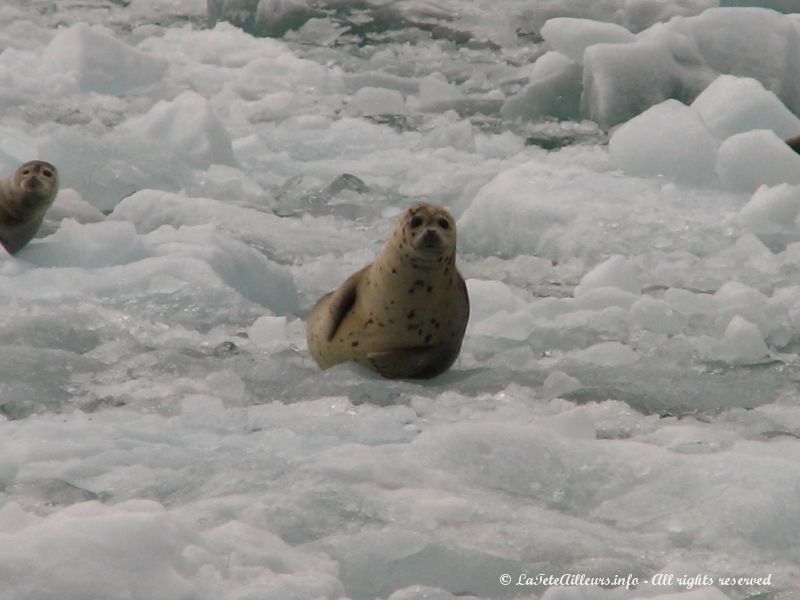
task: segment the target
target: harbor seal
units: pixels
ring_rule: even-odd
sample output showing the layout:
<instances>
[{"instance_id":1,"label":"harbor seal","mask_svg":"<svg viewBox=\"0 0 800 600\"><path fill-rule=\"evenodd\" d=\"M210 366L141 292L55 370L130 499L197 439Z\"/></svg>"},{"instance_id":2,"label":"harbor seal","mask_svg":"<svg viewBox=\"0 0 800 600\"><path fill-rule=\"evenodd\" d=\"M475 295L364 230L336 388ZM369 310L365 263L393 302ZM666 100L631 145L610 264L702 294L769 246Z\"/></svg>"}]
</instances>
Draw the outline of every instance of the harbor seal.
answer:
<instances>
[{"instance_id":1,"label":"harbor seal","mask_svg":"<svg viewBox=\"0 0 800 600\"><path fill-rule=\"evenodd\" d=\"M46 212L54 202L58 189L58 171L52 164L36 160L27 162L20 166L12 176L0 182L0 243L10 254L14 254L26 245L33 237L41 225Z\"/></svg>"},{"instance_id":2,"label":"harbor seal","mask_svg":"<svg viewBox=\"0 0 800 600\"><path fill-rule=\"evenodd\" d=\"M311 312L307 326L307 343L314 358L322 369L351 360L373 369L386 378L430 378L447 370L455 361L459 353L469 317L469 301L466 285L456 266L456 228L454 219L446 209L430 204L419 204L404 212L389 241L374 262L352 275L337 289L320 298Z\"/></svg>"}]
</instances>

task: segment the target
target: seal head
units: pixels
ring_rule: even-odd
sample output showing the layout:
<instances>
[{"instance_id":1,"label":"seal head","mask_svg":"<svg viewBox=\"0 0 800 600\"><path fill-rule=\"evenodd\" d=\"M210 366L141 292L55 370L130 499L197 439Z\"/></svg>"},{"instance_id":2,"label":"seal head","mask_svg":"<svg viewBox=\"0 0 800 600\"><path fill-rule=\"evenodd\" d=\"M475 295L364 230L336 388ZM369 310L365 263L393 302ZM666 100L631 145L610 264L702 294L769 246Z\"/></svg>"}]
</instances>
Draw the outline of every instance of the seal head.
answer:
<instances>
[{"instance_id":1,"label":"seal head","mask_svg":"<svg viewBox=\"0 0 800 600\"><path fill-rule=\"evenodd\" d=\"M36 160L27 162L20 166L12 176L0 182L0 242L8 252L13 254L26 245L39 229L46 212L54 202L58 189L59 179L57 169L48 162Z\"/></svg>"}]
</instances>

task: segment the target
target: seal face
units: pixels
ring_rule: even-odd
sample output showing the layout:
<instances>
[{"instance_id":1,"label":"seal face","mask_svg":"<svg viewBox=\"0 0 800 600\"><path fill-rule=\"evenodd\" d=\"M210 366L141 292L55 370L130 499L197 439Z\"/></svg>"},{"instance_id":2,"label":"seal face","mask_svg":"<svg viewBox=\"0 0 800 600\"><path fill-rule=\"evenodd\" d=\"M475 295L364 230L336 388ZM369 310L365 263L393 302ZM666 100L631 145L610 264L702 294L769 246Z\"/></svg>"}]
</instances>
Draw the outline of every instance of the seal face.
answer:
<instances>
[{"instance_id":1,"label":"seal face","mask_svg":"<svg viewBox=\"0 0 800 600\"><path fill-rule=\"evenodd\" d=\"M469 317L469 302L465 282L456 267L456 226L452 215L443 208L430 204L420 204L405 211L386 245L376 260L347 279L341 286L318 300L309 317L307 328L307 343L314 359L322 369L351 360L371 368L387 378L430 378L447 370L455 361L459 353Z\"/></svg>"},{"instance_id":2,"label":"seal face","mask_svg":"<svg viewBox=\"0 0 800 600\"><path fill-rule=\"evenodd\" d=\"M14 254L26 245L33 237L40 227L46 212L54 202L58 189L58 171L52 164L39 160L23 163L11 177L0 181L0 243L9 253Z\"/></svg>"}]
</instances>

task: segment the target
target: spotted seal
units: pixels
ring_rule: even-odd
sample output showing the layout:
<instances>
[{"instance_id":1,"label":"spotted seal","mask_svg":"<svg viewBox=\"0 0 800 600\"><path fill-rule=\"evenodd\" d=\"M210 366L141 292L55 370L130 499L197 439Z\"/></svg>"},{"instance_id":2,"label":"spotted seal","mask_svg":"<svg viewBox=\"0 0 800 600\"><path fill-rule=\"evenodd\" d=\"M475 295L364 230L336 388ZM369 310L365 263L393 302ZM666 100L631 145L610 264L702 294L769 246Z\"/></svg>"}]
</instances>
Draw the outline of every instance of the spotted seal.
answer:
<instances>
[{"instance_id":1,"label":"spotted seal","mask_svg":"<svg viewBox=\"0 0 800 600\"><path fill-rule=\"evenodd\" d=\"M317 302L308 319L307 343L314 358L322 369L347 361L354 361L371 368L386 378L431 378L449 369L459 354L469 315L469 301L466 285L456 266L456 224L451 214L439 206L423 203L405 211L386 245L375 261L349 277L340 287L324 296Z\"/></svg>"},{"instance_id":2,"label":"spotted seal","mask_svg":"<svg viewBox=\"0 0 800 600\"><path fill-rule=\"evenodd\" d=\"M36 160L23 163L12 176L0 181L0 244L11 254L16 253L32 239L41 225L46 212L54 202L58 189L58 171L52 164Z\"/></svg>"}]
</instances>

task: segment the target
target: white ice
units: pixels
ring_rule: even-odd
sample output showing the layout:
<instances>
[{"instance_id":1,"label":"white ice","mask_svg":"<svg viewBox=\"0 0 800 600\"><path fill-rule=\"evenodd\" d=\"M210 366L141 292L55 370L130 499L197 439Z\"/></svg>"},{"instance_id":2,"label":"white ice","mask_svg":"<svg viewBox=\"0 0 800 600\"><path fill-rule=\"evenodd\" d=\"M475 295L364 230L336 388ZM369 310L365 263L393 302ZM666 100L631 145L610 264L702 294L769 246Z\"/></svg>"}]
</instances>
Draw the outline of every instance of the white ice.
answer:
<instances>
[{"instance_id":1,"label":"white ice","mask_svg":"<svg viewBox=\"0 0 800 600\"><path fill-rule=\"evenodd\" d=\"M800 394L796 386L800 330L800 161L782 139L800 132L800 21L795 15L710 0L496 0L417 2L131 0L6 0L0 10L0 177L32 157L52 161L60 170L61 189L36 238L15 256L0 255L0 600L150 600L407 600L502 599L581 600L793 598L799 585ZM471 298L471 317L460 357L450 371L428 382L389 381L355 364L319 371L305 347L305 320L316 299L375 258L404 208L422 199L448 206L458 221L459 264ZM592 578L635 577L636 585L518 585L519 578L571 574ZM206 27L209 4L218 23Z\"/></svg>"}]
</instances>

